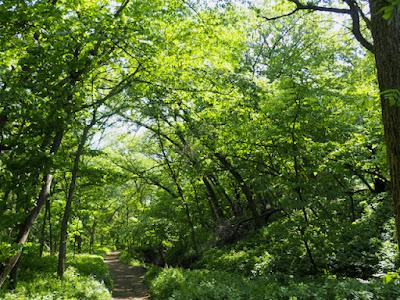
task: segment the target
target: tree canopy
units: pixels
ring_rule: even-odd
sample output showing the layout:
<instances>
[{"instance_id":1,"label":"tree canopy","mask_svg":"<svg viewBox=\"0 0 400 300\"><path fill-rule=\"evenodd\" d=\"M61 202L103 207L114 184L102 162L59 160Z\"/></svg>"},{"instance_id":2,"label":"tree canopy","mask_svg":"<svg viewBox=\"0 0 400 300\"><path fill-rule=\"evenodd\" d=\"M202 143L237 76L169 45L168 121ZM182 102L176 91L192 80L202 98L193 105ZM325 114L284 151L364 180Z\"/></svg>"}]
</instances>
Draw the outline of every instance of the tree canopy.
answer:
<instances>
[{"instance_id":1,"label":"tree canopy","mask_svg":"<svg viewBox=\"0 0 400 300\"><path fill-rule=\"evenodd\" d=\"M374 299L393 299L400 295L397 254L400 232L399 110L398 106L400 37L398 3L378 0L362 1L217 1L113 1L89 0L25 1L0 1L0 286L4 297L13 297L24 290L41 299L27 273L29 263L48 265L48 270L37 268L36 272L48 272L48 281L57 286L53 272L70 284L89 274L111 286L101 259L87 256L69 257L70 253L103 254L109 250L121 250L126 261L148 264L150 289L153 299L317 299L333 297L340 299L367 294ZM87 273L79 259L99 269ZM99 289L99 299L108 299L107 291ZM97 285L85 277L89 287Z\"/></svg>"}]
</instances>

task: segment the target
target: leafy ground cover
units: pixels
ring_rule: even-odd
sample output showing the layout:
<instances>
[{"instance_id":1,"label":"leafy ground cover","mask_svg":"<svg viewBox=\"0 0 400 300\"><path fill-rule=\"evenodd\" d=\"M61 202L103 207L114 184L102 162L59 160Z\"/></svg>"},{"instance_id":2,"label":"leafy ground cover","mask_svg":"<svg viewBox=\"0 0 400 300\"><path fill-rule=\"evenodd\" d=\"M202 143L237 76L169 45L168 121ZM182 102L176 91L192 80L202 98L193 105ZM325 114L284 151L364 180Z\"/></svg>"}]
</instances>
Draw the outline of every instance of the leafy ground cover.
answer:
<instances>
[{"instance_id":1,"label":"leafy ground cover","mask_svg":"<svg viewBox=\"0 0 400 300\"><path fill-rule=\"evenodd\" d=\"M14 291L4 292L0 293L0 299L11 300L18 299L81 299L104 300L111 299L111 294L107 288L111 288L112 284L112 280L102 257L98 255L81 254L77 255L69 256L67 262L67 269L63 280L57 278L55 269L57 257L49 255L39 258L29 254L22 259L18 285Z\"/></svg>"},{"instance_id":2,"label":"leafy ground cover","mask_svg":"<svg viewBox=\"0 0 400 300\"><path fill-rule=\"evenodd\" d=\"M345 230L339 226L331 226L331 231L326 233L325 240L329 248L319 247L320 251L312 251L313 257L318 269L313 270L307 256L307 252L300 238L285 219L277 220L269 226L252 234L237 242L228 245L211 248L203 252L201 257L189 269L179 268L165 268L153 267L148 270L147 277L153 299L300 299L400 299L400 287L399 274L392 271L396 262L395 246L389 234L392 222L383 220L381 214L386 208L375 205L374 213L365 215ZM310 242L317 244L319 237L308 234ZM379 244L373 237L380 231L383 236ZM322 235L323 226L316 232ZM317 222L313 228L317 228Z\"/></svg>"},{"instance_id":3,"label":"leafy ground cover","mask_svg":"<svg viewBox=\"0 0 400 300\"><path fill-rule=\"evenodd\" d=\"M252 299L256 300L267 299L361 299L398 299L400 295L400 285L398 279L390 280L398 277L391 274L387 275L385 280L380 279L366 280L350 278L337 278L333 276L322 278L299 279L289 277L283 278L270 275L253 279L248 278L239 274L220 271L198 270L186 270L178 268L166 268L158 272L154 270L148 271L148 278L151 283L150 288L152 299L189 299L193 300L212 299Z\"/></svg>"},{"instance_id":4,"label":"leafy ground cover","mask_svg":"<svg viewBox=\"0 0 400 300\"><path fill-rule=\"evenodd\" d=\"M67 254L85 252L105 254L105 245L128 252L122 259L132 265L144 263L172 267L162 271L151 270L149 277L155 299L210 299L317 298L392 299L398 297L400 222L400 121L399 96L400 10L389 14L384 0L206 1L154 0L130 1L80 0L32 1L1 1L0 82L0 289L16 285L15 291L2 294L5 299L85 299L108 298L111 281L100 257L71 255L65 265ZM24 259L16 265L19 269L19 283L9 273L23 251ZM339 19L329 14L307 13L312 10L345 13ZM58 254L59 261L54 257L42 257L43 251ZM30 254L29 244L37 248Z\"/></svg>"}]
</instances>

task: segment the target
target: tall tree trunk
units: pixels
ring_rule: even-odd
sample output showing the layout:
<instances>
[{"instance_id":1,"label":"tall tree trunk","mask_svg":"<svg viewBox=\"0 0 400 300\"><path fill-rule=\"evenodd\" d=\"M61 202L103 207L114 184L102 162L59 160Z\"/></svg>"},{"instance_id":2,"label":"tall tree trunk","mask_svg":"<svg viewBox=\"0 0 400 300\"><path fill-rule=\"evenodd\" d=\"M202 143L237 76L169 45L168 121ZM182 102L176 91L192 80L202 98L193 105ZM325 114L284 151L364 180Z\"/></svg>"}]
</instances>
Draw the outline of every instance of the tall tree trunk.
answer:
<instances>
[{"instance_id":1,"label":"tall tree trunk","mask_svg":"<svg viewBox=\"0 0 400 300\"><path fill-rule=\"evenodd\" d=\"M52 168L48 167L42 181L42 186L35 206L30 212L25 219L23 223L20 227L20 231L16 240L16 243L21 246L25 244L29 236L30 231L39 214L47 199L50 193L53 177L50 173ZM4 268L0 274L0 288L1 288L10 272L14 267L16 265L22 254L22 250L18 250L8 261ZM55 155L59 148L64 135L64 130L62 129L57 131L50 151L50 155Z\"/></svg>"},{"instance_id":2,"label":"tall tree trunk","mask_svg":"<svg viewBox=\"0 0 400 300\"><path fill-rule=\"evenodd\" d=\"M49 199L48 199L46 203L47 208L48 212L48 229L49 241L50 255L52 256L54 253L53 237L52 232L51 213L51 203Z\"/></svg>"},{"instance_id":3,"label":"tall tree trunk","mask_svg":"<svg viewBox=\"0 0 400 300\"><path fill-rule=\"evenodd\" d=\"M64 274L65 269L66 247L68 234L67 230L68 228L68 224L71 212L72 203L76 189L76 183L78 175L80 159L83 153L84 147L88 138L89 132L96 122L96 109L95 107L90 124L86 125L83 130L82 135L79 141L78 148L75 154L74 162L71 174L71 180L69 185L65 208L61 224L60 234L59 253L58 259L57 272L58 276L62 278Z\"/></svg>"},{"instance_id":4,"label":"tall tree trunk","mask_svg":"<svg viewBox=\"0 0 400 300\"><path fill-rule=\"evenodd\" d=\"M25 220L21 228L20 232L16 241L18 245L22 245L26 243L27 239L28 239L29 233L39 213L49 194L50 190L51 183L53 178L51 174L46 174L44 177L41 191L36 205L34 208ZM16 254L11 257L0 275L0 287L3 285L8 275L17 263L22 254L22 250L18 250Z\"/></svg>"},{"instance_id":5,"label":"tall tree trunk","mask_svg":"<svg viewBox=\"0 0 400 300\"><path fill-rule=\"evenodd\" d=\"M47 199L45 207L45 211L44 213L42 226L40 236L40 241L39 256L42 257L43 255L44 249L46 228L46 224L48 212L48 204L49 200Z\"/></svg>"},{"instance_id":6,"label":"tall tree trunk","mask_svg":"<svg viewBox=\"0 0 400 300\"><path fill-rule=\"evenodd\" d=\"M15 290L17 285L18 279L18 267L20 263L21 259L19 259L16 263L12 270L11 271L9 277L9 287L7 287L11 290Z\"/></svg>"},{"instance_id":7,"label":"tall tree trunk","mask_svg":"<svg viewBox=\"0 0 400 300\"><path fill-rule=\"evenodd\" d=\"M382 8L387 5L387 1L381 0L370 0L371 20L371 29L373 37L377 72L379 85L381 96L382 116L384 128L385 141L387 146L389 166L390 166L392 196L395 214L397 235L397 240L400 250L400 16L398 8L395 11L393 17L390 21L382 19Z\"/></svg>"},{"instance_id":8,"label":"tall tree trunk","mask_svg":"<svg viewBox=\"0 0 400 300\"><path fill-rule=\"evenodd\" d=\"M170 174L173 180L178 192L179 197L180 196L187 220L188 224L190 228L191 238L195 252L198 253L198 249L197 240L195 232L194 225L190 211L188 203L185 196L182 188L178 180L178 176L175 171L174 171L166 154L164 144L162 140L162 137L159 135L158 137L162 153ZM160 127L158 123L158 128L160 132Z\"/></svg>"},{"instance_id":9,"label":"tall tree trunk","mask_svg":"<svg viewBox=\"0 0 400 300\"><path fill-rule=\"evenodd\" d=\"M49 241L50 255L54 254L53 253L52 242L52 235L51 218L51 214L50 197L48 197L45 204L45 211L41 230L40 243L39 256L42 257L43 255L44 250L44 246L46 242L46 223L48 224L48 228L49 228L48 232L49 236L48 243ZM53 191L55 184L53 179L53 181Z\"/></svg>"}]
</instances>

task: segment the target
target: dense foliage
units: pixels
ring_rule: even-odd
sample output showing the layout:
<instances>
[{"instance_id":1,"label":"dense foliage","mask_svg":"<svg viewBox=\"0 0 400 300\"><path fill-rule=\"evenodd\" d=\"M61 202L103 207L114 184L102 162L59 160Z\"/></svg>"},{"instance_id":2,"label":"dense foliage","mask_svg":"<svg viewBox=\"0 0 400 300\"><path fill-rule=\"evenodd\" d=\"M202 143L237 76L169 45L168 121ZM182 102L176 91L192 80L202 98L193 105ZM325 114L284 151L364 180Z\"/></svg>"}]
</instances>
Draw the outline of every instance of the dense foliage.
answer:
<instances>
[{"instance_id":1,"label":"dense foliage","mask_svg":"<svg viewBox=\"0 0 400 300\"><path fill-rule=\"evenodd\" d=\"M163 0L141 1L60 0L56 1L0 1L0 285L5 298L46 298L109 299L110 277L101 257L79 253L104 254L110 249L123 249L123 261L154 265L148 279L154 299L391 299L400 297L397 253L400 216L396 220L391 201L397 202L396 144L387 120L382 124L379 97L384 108L397 102L396 88L383 89L381 71L371 52L378 58L379 47L370 50L368 39L357 43L370 27L364 3L347 11L339 2L339 12L352 13L349 19L330 14L309 14L309 10L324 11L336 1L312 1L306 5L298 1L195 1ZM397 22L396 0L382 11L390 27ZM354 24L354 13L360 14L358 32Z\"/></svg>"},{"instance_id":2,"label":"dense foliage","mask_svg":"<svg viewBox=\"0 0 400 300\"><path fill-rule=\"evenodd\" d=\"M110 275L105 265L101 256L94 255L80 254L68 257L67 266L64 281L54 276L56 269L56 257L52 256L46 256L39 258L35 255L30 253L25 255L21 262L21 269L23 270L20 275L20 281L17 288L11 292L0 293L0 299L71 299L82 299L103 300L112 299L108 288L112 288L112 283Z\"/></svg>"},{"instance_id":3,"label":"dense foliage","mask_svg":"<svg viewBox=\"0 0 400 300\"><path fill-rule=\"evenodd\" d=\"M196 300L209 299L308 299L397 299L400 295L398 283L391 282L386 284L376 280L365 281L358 279L338 279L334 277L319 278L318 280L312 279L304 279L300 280L292 278L283 279L272 276L268 276L251 280L236 273L230 273L219 271L198 270L194 271L190 271L179 269L171 269L169 268L164 270L152 281L151 286L152 295L153 299L191 299Z\"/></svg>"}]
</instances>

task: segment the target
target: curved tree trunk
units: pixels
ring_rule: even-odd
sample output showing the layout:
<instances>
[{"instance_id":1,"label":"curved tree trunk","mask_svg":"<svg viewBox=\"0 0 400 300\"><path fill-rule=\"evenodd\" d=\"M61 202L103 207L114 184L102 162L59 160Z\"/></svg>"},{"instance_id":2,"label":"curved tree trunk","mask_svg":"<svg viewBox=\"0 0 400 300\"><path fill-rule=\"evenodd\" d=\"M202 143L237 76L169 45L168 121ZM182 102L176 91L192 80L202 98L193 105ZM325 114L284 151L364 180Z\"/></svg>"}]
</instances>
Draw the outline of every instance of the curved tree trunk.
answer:
<instances>
[{"instance_id":1,"label":"curved tree trunk","mask_svg":"<svg viewBox=\"0 0 400 300\"><path fill-rule=\"evenodd\" d=\"M18 236L16 240L16 244L20 245L24 245L28 239L30 231L32 228L42 208L45 204L50 192L53 179L50 167L45 172L42 182L42 186L35 206L30 212L27 216L22 224L21 224ZM17 253L10 258L5 266L2 270L0 274L0 289L5 281L7 277L16 265L22 254L22 250L18 250ZM64 135L64 131L65 130L61 129L56 132L50 152L51 155L55 155L60 147Z\"/></svg>"},{"instance_id":2,"label":"curved tree trunk","mask_svg":"<svg viewBox=\"0 0 400 300\"><path fill-rule=\"evenodd\" d=\"M53 177L51 174L46 174L44 178L41 191L36 205L34 208L25 220L21 227L16 243L19 245L24 245L28 239L29 233L32 227L38 216L41 209L45 203L50 191L51 186ZM22 254L22 250L19 250L15 255L11 257L4 268L0 274L0 287L3 285L7 277L11 271L16 265Z\"/></svg>"}]
</instances>

